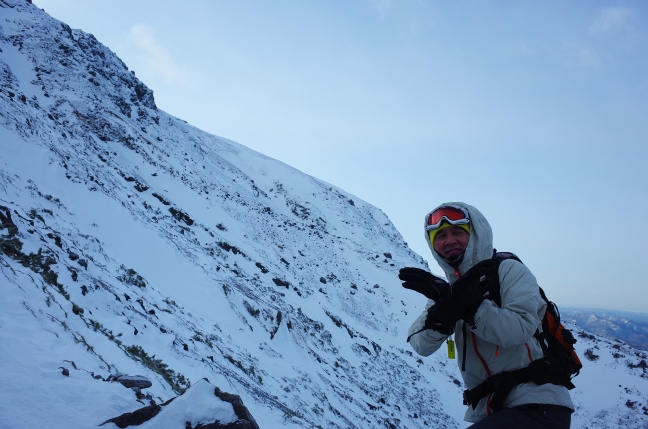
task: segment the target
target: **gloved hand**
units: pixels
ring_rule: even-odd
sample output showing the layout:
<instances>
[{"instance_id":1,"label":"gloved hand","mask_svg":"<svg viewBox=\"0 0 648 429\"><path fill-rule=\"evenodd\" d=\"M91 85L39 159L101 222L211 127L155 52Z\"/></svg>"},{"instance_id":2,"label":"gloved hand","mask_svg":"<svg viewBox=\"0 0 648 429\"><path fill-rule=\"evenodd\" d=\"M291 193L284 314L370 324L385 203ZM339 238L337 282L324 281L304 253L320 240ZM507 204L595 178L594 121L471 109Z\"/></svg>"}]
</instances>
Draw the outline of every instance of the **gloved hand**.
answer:
<instances>
[{"instance_id":1,"label":"gloved hand","mask_svg":"<svg viewBox=\"0 0 648 429\"><path fill-rule=\"evenodd\" d=\"M477 279L465 278L461 278L452 285L452 293L439 301L428 310L428 319L438 324L454 326L458 320L462 319L474 326L474 315L490 290L492 281L483 276Z\"/></svg>"},{"instance_id":2,"label":"gloved hand","mask_svg":"<svg viewBox=\"0 0 648 429\"><path fill-rule=\"evenodd\" d=\"M434 316L434 311L430 311L435 307L433 306L428 309L428 314L424 324L424 329L430 329L442 333L442 334L449 335L453 333L455 328L455 324L443 324L437 321Z\"/></svg>"},{"instance_id":3,"label":"gloved hand","mask_svg":"<svg viewBox=\"0 0 648 429\"><path fill-rule=\"evenodd\" d=\"M405 267L400 270L398 278L403 281L403 287L419 292L428 298L437 301L448 293L449 287L449 283L425 270L413 267Z\"/></svg>"}]
</instances>

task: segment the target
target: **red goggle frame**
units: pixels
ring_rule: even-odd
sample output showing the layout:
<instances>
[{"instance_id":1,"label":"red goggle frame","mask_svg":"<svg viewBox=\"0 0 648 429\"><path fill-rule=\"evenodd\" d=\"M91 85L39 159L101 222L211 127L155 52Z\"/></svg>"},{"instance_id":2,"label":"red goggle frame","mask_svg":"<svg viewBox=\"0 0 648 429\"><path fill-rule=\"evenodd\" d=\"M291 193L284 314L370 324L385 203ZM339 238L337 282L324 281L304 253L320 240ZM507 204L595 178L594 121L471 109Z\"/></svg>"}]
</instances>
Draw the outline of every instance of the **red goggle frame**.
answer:
<instances>
[{"instance_id":1,"label":"red goggle frame","mask_svg":"<svg viewBox=\"0 0 648 429\"><path fill-rule=\"evenodd\" d=\"M436 209L427 215L425 221L425 227L426 231L430 231L439 228L444 220L445 221L452 225L458 225L471 223L470 222L468 211L460 207L452 206L443 206Z\"/></svg>"}]
</instances>

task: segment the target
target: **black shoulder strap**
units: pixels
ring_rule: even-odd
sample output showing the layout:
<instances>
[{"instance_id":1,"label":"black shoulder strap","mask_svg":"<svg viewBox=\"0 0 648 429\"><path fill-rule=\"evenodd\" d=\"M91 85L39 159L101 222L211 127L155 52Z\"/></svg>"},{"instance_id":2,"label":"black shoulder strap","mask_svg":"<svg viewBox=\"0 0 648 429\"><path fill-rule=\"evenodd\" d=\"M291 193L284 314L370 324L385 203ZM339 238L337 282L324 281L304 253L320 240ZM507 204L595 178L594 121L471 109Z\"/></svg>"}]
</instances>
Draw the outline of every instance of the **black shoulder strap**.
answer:
<instances>
[{"instance_id":1,"label":"black shoulder strap","mask_svg":"<svg viewBox=\"0 0 648 429\"><path fill-rule=\"evenodd\" d=\"M493 254L493 259L504 260L509 259L513 259L521 263L522 263L521 259L516 255L510 252L497 252L497 249L494 249Z\"/></svg>"},{"instance_id":2,"label":"black shoulder strap","mask_svg":"<svg viewBox=\"0 0 648 429\"><path fill-rule=\"evenodd\" d=\"M490 270L485 274L487 278L491 280L492 284L493 285L488 298L492 300L500 308L502 304L501 299L500 285L499 278L499 266L503 260L512 259L522 263L519 257L512 253L508 252L498 252L494 248L493 255L491 260L494 264L495 269Z\"/></svg>"}]
</instances>

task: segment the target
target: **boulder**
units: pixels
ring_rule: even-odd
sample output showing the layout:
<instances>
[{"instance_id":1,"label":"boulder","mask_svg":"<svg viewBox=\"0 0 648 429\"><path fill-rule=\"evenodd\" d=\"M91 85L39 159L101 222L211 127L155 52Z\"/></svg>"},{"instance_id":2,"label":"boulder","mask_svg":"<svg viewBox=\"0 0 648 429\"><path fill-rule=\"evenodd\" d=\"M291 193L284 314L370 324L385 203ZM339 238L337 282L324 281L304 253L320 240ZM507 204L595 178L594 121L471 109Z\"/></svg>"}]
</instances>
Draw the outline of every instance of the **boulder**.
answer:
<instances>
[{"instance_id":1,"label":"boulder","mask_svg":"<svg viewBox=\"0 0 648 429\"><path fill-rule=\"evenodd\" d=\"M125 375L123 376L119 376L114 380L117 381L127 388L136 388L143 389L148 388L152 386L152 382L145 377L140 375L130 376Z\"/></svg>"}]
</instances>

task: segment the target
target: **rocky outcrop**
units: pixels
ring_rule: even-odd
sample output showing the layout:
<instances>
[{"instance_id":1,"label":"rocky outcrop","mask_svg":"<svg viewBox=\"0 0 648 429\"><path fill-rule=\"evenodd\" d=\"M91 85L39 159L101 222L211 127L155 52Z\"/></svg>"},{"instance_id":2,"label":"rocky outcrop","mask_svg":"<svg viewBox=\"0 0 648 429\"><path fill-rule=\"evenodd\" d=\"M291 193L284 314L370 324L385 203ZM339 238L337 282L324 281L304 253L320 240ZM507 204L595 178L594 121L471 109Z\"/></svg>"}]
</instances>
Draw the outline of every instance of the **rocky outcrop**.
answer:
<instances>
[{"instance_id":1,"label":"rocky outcrop","mask_svg":"<svg viewBox=\"0 0 648 429\"><path fill-rule=\"evenodd\" d=\"M99 426L102 426L108 423L113 423L122 429L131 426L137 426L155 417L162 409L160 405L156 404L141 408L132 412L126 413L114 418L108 420Z\"/></svg>"},{"instance_id":2,"label":"rocky outcrop","mask_svg":"<svg viewBox=\"0 0 648 429\"><path fill-rule=\"evenodd\" d=\"M180 425L177 429L260 429L255 420L239 396L225 392L212 385L207 379L203 379L190 388L182 395L171 399L161 405L153 404L105 421L101 426L112 422L121 429L131 426L137 426L149 421L159 418L169 427L169 421L177 420ZM193 425L184 414L188 404L202 406L214 410L211 415L216 416L213 422L206 423L202 422ZM166 410L166 415L160 415Z\"/></svg>"},{"instance_id":3,"label":"rocky outcrop","mask_svg":"<svg viewBox=\"0 0 648 429\"><path fill-rule=\"evenodd\" d=\"M259 427L251 414L243 402L240 396L221 391L217 386L215 390L214 394L223 401L231 403L239 420L232 424L239 424L236 426L227 426L227 429L232 429L236 428L243 429L259 429ZM218 428L204 427L199 425L195 429L216 429Z\"/></svg>"}]
</instances>

